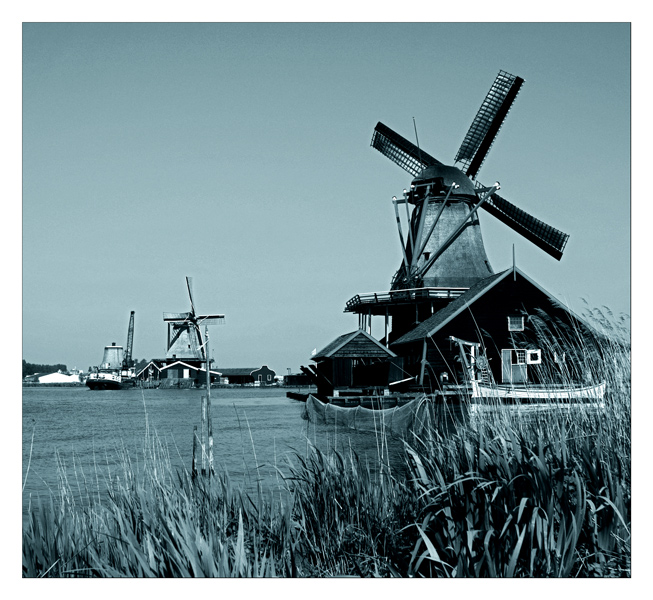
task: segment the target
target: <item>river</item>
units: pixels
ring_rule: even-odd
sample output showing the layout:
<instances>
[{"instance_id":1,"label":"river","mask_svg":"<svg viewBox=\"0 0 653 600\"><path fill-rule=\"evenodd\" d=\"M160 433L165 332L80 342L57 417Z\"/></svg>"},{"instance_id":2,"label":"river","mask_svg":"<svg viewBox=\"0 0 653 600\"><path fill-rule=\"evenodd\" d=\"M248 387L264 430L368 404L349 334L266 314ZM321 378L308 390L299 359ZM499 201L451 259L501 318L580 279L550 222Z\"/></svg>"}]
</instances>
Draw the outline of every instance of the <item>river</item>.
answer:
<instances>
[{"instance_id":1,"label":"river","mask_svg":"<svg viewBox=\"0 0 653 600\"><path fill-rule=\"evenodd\" d=\"M74 481L84 480L92 482L93 489L103 490L107 474L118 470L122 448L126 449L131 460L137 463L142 452L147 427L151 434L156 434L168 450L174 468L191 469L193 426L200 428L201 397L207 390L141 389L114 391L92 391L85 387L23 387L22 433L23 517L36 500L48 501L51 493L56 495L62 473L67 474L73 492L79 487ZM305 404L285 397L286 388L220 388L211 390L215 469L226 471L234 484L250 492L256 490L258 480L264 489L279 489L281 473L287 472L287 460L297 454L305 456L311 444L326 451L335 447L341 450L352 449L374 468L380 453L390 457L390 463L400 470L402 446L400 440L391 438L381 450L376 434L338 430L332 426L310 423L301 417Z\"/></svg>"}]
</instances>

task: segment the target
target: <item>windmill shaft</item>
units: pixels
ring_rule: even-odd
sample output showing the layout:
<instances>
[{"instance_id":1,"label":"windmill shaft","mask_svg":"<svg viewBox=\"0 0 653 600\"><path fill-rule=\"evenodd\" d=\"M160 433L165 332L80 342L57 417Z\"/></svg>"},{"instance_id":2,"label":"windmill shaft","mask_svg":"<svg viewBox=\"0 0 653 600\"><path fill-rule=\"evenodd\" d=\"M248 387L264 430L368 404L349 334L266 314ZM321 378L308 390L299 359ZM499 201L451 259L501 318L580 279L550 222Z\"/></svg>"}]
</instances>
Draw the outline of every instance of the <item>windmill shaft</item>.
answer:
<instances>
[{"instance_id":1,"label":"windmill shaft","mask_svg":"<svg viewBox=\"0 0 653 600\"><path fill-rule=\"evenodd\" d=\"M415 266L416 256L418 259L421 253L418 249L422 247L422 238L427 210L430 200L430 188L429 188L423 201L420 207L420 218L417 232L415 238L414 250L417 249L417 252L413 251L411 258L411 271Z\"/></svg>"},{"instance_id":2,"label":"windmill shaft","mask_svg":"<svg viewBox=\"0 0 653 600\"><path fill-rule=\"evenodd\" d=\"M397 225L399 234L402 251L404 264L404 266L408 271L408 260L406 252L404 239L401 224L401 222L398 209L397 200L393 199L393 204L395 212Z\"/></svg>"}]
</instances>

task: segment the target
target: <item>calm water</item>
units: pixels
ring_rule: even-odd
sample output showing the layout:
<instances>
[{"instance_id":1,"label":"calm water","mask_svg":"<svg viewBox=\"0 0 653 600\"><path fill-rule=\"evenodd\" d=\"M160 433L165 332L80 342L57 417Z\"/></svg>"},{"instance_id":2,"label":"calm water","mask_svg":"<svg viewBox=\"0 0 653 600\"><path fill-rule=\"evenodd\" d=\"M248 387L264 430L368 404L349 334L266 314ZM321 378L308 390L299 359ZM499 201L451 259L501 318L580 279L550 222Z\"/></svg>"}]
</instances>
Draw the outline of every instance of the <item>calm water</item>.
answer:
<instances>
[{"instance_id":1,"label":"calm water","mask_svg":"<svg viewBox=\"0 0 653 600\"><path fill-rule=\"evenodd\" d=\"M140 459L147 424L151 433L155 432L167 447L174 467L191 469L193 426L200 426L200 398L207 392L200 390L150 390L92 391L85 388L23 388L23 481L26 481L23 494L23 515L30 501L48 499L51 491L56 494L59 482L58 460L64 465L72 490L77 490L77 481L87 481L95 490L97 472L100 491L104 490L103 479L110 470L114 475L120 463L119 451L123 446L136 463ZM266 489L278 488L280 477L275 465L285 472L286 458L295 454L306 455L309 441L322 450L350 447L373 465L379 455L378 438L373 434L336 430L331 426L312 424L302 418L304 404L285 397L285 388L211 389L215 465L229 472L232 482L250 491L255 491L258 479ZM402 445L400 441L391 439L383 452L398 469Z\"/></svg>"}]
</instances>

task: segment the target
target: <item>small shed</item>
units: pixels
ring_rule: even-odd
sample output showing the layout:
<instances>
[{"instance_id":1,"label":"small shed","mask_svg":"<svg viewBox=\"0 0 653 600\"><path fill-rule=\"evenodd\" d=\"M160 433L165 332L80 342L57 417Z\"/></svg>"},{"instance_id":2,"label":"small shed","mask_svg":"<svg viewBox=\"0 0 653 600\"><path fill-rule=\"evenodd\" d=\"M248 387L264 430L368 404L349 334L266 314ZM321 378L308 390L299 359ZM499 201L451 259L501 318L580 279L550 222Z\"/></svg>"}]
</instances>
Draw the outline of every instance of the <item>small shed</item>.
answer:
<instances>
[{"instance_id":1,"label":"small shed","mask_svg":"<svg viewBox=\"0 0 653 600\"><path fill-rule=\"evenodd\" d=\"M319 380L317 393L329 396L335 393L359 392L379 388L387 389L391 382L401 379L402 368L401 359L391 350L383 345L362 328L338 337L312 357Z\"/></svg>"}]
</instances>

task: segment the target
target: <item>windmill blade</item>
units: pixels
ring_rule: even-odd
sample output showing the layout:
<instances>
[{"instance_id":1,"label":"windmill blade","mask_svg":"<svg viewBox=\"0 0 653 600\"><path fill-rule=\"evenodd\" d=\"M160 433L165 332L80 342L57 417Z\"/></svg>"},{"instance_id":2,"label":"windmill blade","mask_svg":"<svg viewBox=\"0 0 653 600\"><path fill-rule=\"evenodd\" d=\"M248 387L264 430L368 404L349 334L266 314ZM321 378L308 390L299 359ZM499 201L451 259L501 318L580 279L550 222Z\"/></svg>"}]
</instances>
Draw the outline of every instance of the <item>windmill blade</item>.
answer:
<instances>
[{"instance_id":1,"label":"windmill blade","mask_svg":"<svg viewBox=\"0 0 653 600\"><path fill-rule=\"evenodd\" d=\"M560 261L567 242L569 235L548 225L542 221L532 216L495 193L483 203L481 207L553 257Z\"/></svg>"},{"instance_id":2,"label":"windmill blade","mask_svg":"<svg viewBox=\"0 0 653 600\"><path fill-rule=\"evenodd\" d=\"M212 314L208 315L203 315L197 316L197 323L205 325L214 325L220 323L224 319L224 315L220 314Z\"/></svg>"},{"instance_id":3,"label":"windmill blade","mask_svg":"<svg viewBox=\"0 0 653 600\"><path fill-rule=\"evenodd\" d=\"M190 300L191 306L191 314L193 315L195 314L195 310L192 291L192 277L186 277L186 282Z\"/></svg>"},{"instance_id":4,"label":"windmill blade","mask_svg":"<svg viewBox=\"0 0 653 600\"><path fill-rule=\"evenodd\" d=\"M371 145L372 146L401 167L415 177L425 168L429 166L443 164L380 122L378 122L374 130Z\"/></svg>"},{"instance_id":5,"label":"windmill blade","mask_svg":"<svg viewBox=\"0 0 653 600\"><path fill-rule=\"evenodd\" d=\"M166 322L183 322L189 320L192 314L187 312L181 313L177 313L163 312L163 320Z\"/></svg>"},{"instance_id":6,"label":"windmill blade","mask_svg":"<svg viewBox=\"0 0 653 600\"><path fill-rule=\"evenodd\" d=\"M462 162L466 174L471 178L475 178L480 168L524 81L522 78L514 76L504 71L500 71L491 87L461 145L455 158L455 162Z\"/></svg>"}]
</instances>

